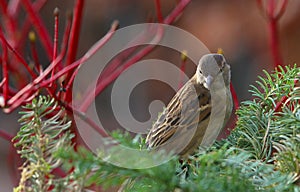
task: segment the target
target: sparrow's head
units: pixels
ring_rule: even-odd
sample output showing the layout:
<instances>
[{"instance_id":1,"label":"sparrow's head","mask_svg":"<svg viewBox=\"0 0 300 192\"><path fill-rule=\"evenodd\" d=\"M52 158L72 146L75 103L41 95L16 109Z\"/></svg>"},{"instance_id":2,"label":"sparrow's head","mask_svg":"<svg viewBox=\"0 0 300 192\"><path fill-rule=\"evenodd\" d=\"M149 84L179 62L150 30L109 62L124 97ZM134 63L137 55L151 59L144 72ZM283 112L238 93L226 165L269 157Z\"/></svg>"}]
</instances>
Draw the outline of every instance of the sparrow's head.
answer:
<instances>
[{"instance_id":1,"label":"sparrow's head","mask_svg":"<svg viewBox=\"0 0 300 192\"><path fill-rule=\"evenodd\" d=\"M197 69L196 73L198 81L200 82L204 82L204 86L208 89L209 89L216 78L217 76L222 75L224 82L225 86L229 86L230 82L230 67L227 63L223 55L219 54L205 54L200 60Z\"/></svg>"}]
</instances>

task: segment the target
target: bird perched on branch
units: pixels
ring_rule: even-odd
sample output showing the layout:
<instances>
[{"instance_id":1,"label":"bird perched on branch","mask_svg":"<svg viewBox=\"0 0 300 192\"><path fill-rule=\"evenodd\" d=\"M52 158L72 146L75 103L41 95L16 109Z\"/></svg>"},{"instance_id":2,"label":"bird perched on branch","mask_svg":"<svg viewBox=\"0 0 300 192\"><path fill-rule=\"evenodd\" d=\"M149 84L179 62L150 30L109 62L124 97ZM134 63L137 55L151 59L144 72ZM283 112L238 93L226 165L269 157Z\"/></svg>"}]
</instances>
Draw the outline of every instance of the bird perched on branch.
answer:
<instances>
[{"instance_id":1,"label":"bird perched on branch","mask_svg":"<svg viewBox=\"0 0 300 192\"><path fill-rule=\"evenodd\" d=\"M146 140L146 144L149 149L162 149L179 155L184 158L194 153L199 146L208 146L212 144L225 125L231 114L232 108L232 100L230 90L230 67L227 63L223 55L219 54L208 54L203 56L200 60L194 75L175 95L153 125L148 134Z\"/></svg>"}]
</instances>

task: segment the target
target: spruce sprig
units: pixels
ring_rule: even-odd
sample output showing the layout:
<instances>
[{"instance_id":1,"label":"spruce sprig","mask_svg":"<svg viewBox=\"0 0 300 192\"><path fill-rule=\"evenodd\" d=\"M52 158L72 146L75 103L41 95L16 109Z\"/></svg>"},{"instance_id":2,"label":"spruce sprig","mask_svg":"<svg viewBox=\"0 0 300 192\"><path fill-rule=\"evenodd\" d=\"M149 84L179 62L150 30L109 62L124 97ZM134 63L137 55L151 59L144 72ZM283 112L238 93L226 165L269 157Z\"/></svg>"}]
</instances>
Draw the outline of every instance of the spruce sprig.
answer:
<instances>
[{"instance_id":1,"label":"spruce sprig","mask_svg":"<svg viewBox=\"0 0 300 192\"><path fill-rule=\"evenodd\" d=\"M37 192L49 190L53 186L58 184L56 179L52 172L53 170L61 165L60 159L54 157L53 155L59 148L69 148L71 144L71 140L72 136L68 129L72 122L67 120L67 117L62 109L58 109L57 103L49 97L41 96L37 99L33 99L32 103L30 103L23 107L22 116L19 120L22 126L20 130L13 139L18 152L25 160L23 164L20 168L22 170L19 185L14 191L37 191Z\"/></svg>"}]
</instances>

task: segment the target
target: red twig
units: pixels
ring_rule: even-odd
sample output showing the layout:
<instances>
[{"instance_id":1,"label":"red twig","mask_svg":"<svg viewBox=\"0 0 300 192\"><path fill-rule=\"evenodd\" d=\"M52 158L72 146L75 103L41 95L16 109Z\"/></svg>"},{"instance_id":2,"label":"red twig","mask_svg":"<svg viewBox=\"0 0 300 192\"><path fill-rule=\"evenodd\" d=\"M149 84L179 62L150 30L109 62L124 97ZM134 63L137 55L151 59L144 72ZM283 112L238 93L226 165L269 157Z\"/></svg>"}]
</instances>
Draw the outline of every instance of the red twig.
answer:
<instances>
[{"instance_id":1,"label":"red twig","mask_svg":"<svg viewBox=\"0 0 300 192\"><path fill-rule=\"evenodd\" d=\"M182 13L184 8L192 1L190 0L181 0L169 15L164 19L164 23L166 24L170 24L176 20L181 14Z\"/></svg>"},{"instance_id":2,"label":"red twig","mask_svg":"<svg viewBox=\"0 0 300 192\"><path fill-rule=\"evenodd\" d=\"M79 40L79 35L80 33L82 16L84 5L85 0L77 0L75 4L74 12L74 16L72 25L70 37L69 46L68 45L69 50L67 54L66 63L66 65L69 65L75 61L76 57ZM67 90L65 97L66 101L70 101L71 99L72 94L71 90ZM74 71L70 71L70 73L68 73L66 78L65 81L69 83L71 76Z\"/></svg>"},{"instance_id":3,"label":"red twig","mask_svg":"<svg viewBox=\"0 0 300 192\"><path fill-rule=\"evenodd\" d=\"M41 71L41 65L40 65L38 56L35 44L36 42L36 37L34 32L33 31L29 33L29 37L30 45L31 52L33 59L34 64L37 71L39 74Z\"/></svg>"},{"instance_id":4,"label":"red twig","mask_svg":"<svg viewBox=\"0 0 300 192\"><path fill-rule=\"evenodd\" d=\"M13 18L17 18L18 14L19 14L20 6L20 0L10 0L7 8L8 12L8 15Z\"/></svg>"},{"instance_id":5,"label":"red twig","mask_svg":"<svg viewBox=\"0 0 300 192\"><path fill-rule=\"evenodd\" d=\"M87 60L93 55L109 41L115 32L118 26L118 21L114 21L110 29L106 35L91 48L80 60L82 64L83 63ZM71 87L74 79L78 71L79 70L77 70L73 72L69 81L66 86L66 90L70 90Z\"/></svg>"},{"instance_id":6,"label":"red twig","mask_svg":"<svg viewBox=\"0 0 300 192\"><path fill-rule=\"evenodd\" d=\"M234 107L236 111L239 107L239 101L235 90L231 82L230 85L230 89L232 96L233 101L234 103Z\"/></svg>"},{"instance_id":7,"label":"red twig","mask_svg":"<svg viewBox=\"0 0 300 192\"><path fill-rule=\"evenodd\" d=\"M14 137L5 131L4 130L0 130L0 137L8 141L8 142L12 142L11 141L13 138Z\"/></svg>"},{"instance_id":8,"label":"red twig","mask_svg":"<svg viewBox=\"0 0 300 192\"><path fill-rule=\"evenodd\" d=\"M6 0L0 0L0 10L2 11L3 15L7 15L7 4Z\"/></svg>"},{"instance_id":9,"label":"red twig","mask_svg":"<svg viewBox=\"0 0 300 192\"><path fill-rule=\"evenodd\" d=\"M163 35L163 29L161 28L159 28L157 33L155 37L153 39L154 41L152 42L153 44L148 45L137 53L136 54L135 56L126 61L123 65L118 68L113 72L106 78L101 81L97 85L95 89L95 95L97 95L99 94L112 82L124 71L129 67L136 63L138 61L146 55L151 51L152 51L155 46L161 39ZM91 103L94 99L94 92L90 92L90 93L84 101L80 107L80 111L86 111Z\"/></svg>"},{"instance_id":10,"label":"red twig","mask_svg":"<svg viewBox=\"0 0 300 192\"><path fill-rule=\"evenodd\" d=\"M270 46L273 62L275 67L276 67L283 64L283 61L281 56L279 44L278 29L278 22L284 13L286 9L288 1L287 0L283 0L279 7L279 9L278 13L274 12L276 11L276 7L275 0L267 0L266 14L267 22L268 20L268 25L270 36ZM280 111L282 106L286 101L288 99L286 95L277 102L275 107L274 110L276 112ZM260 10L262 11L264 10L262 2L262 0L256 0L257 4ZM297 80L295 80L296 84Z\"/></svg>"},{"instance_id":11,"label":"red twig","mask_svg":"<svg viewBox=\"0 0 300 192\"><path fill-rule=\"evenodd\" d=\"M267 14L268 12L268 22L270 34L270 44L274 65L276 67L282 64L282 59L280 55L279 47L278 30L278 20L275 15L275 4L274 0L269 0L268 3Z\"/></svg>"},{"instance_id":12,"label":"red twig","mask_svg":"<svg viewBox=\"0 0 300 192\"><path fill-rule=\"evenodd\" d=\"M281 18L285 11L287 6L288 0L284 0L280 2L282 2L282 5L281 3L280 8L278 12L275 16L275 17L277 20Z\"/></svg>"},{"instance_id":13,"label":"red twig","mask_svg":"<svg viewBox=\"0 0 300 192\"><path fill-rule=\"evenodd\" d=\"M63 58L66 54L68 49L68 43L71 29L72 21L72 17L71 13L67 13L67 17L64 33L61 46L61 54ZM58 66L58 70L61 70L63 68L62 61Z\"/></svg>"},{"instance_id":14,"label":"red twig","mask_svg":"<svg viewBox=\"0 0 300 192\"><path fill-rule=\"evenodd\" d=\"M38 15L36 11L33 7L33 5L28 1L30 0L21 0L25 8L26 9L30 19L37 32L40 37L42 43L43 43L45 50L48 55L51 60L52 58L53 45L52 45L50 36L40 17Z\"/></svg>"},{"instance_id":15,"label":"red twig","mask_svg":"<svg viewBox=\"0 0 300 192\"><path fill-rule=\"evenodd\" d=\"M270 46L273 62L275 67L276 67L283 64L283 62L280 51L280 46L278 35L278 22L284 13L286 9L288 1L287 0L283 0L281 4L279 6L279 10L277 14L276 11L276 5L275 0L267 0L267 4L265 10L263 5L262 0L256 0L258 7L261 11L261 12L265 13L267 19L269 32L270 36Z\"/></svg>"},{"instance_id":16,"label":"red twig","mask_svg":"<svg viewBox=\"0 0 300 192\"><path fill-rule=\"evenodd\" d=\"M117 26L113 24L111 30L95 45L80 59L69 65L65 67L54 75L52 79L49 79L45 80L34 86L32 87L39 88L44 87L48 85L51 81L55 81L56 80L65 74L76 68L86 61L87 60L94 54L111 38L115 31ZM52 69L52 67L50 67L45 70L42 77L41 76L39 80L36 80L36 82L40 82L38 81L42 79L49 73L45 71L48 71ZM61 60L62 56L62 53L54 62L55 67ZM28 90L28 88L25 89L22 94Z\"/></svg>"},{"instance_id":17,"label":"red twig","mask_svg":"<svg viewBox=\"0 0 300 192\"><path fill-rule=\"evenodd\" d=\"M155 5L157 17L157 19L159 23L163 23L163 18L161 10L161 7L160 0L155 0Z\"/></svg>"},{"instance_id":18,"label":"red twig","mask_svg":"<svg viewBox=\"0 0 300 192\"><path fill-rule=\"evenodd\" d=\"M67 57L67 65L68 65L74 62L75 60L78 46L80 29L81 25L82 15L83 14L84 2L86 1L82 0L76 0L74 11L74 16L71 30L69 46L68 45L69 49Z\"/></svg>"},{"instance_id":19,"label":"red twig","mask_svg":"<svg viewBox=\"0 0 300 192\"><path fill-rule=\"evenodd\" d=\"M21 99L19 98L24 98L24 94L28 94L28 92L33 92L37 90L37 89L41 87L41 86L37 85L42 82L58 63L61 62L62 58L62 56L60 55L49 65L47 69L42 72L44 73L42 73L31 83L27 85L16 93L8 102L9 105L11 105Z\"/></svg>"},{"instance_id":20,"label":"red twig","mask_svg":"<svg viewBox=\"0 0 300 192\"><path fill-rule=\"evenodd\" d=\"M99 94L112 82L125 70L136 62L138 61L150 52L152 51L155 46L154 44L149 45L144 48L138 52L135 56L131 58L121 66L118 68L106 78L99 82L100 83L96 86L95 95ZM163 23L168 24L172 23L182 12L183 10L188 4L191 0L181 0L169 15L165 18ZM90 92L80 107L80 111L86 111L93 100L94 98L94 92ZM156 35L153 39L157 43L159 42L163 34L163 31L158 31Z\"/></svg>"},{"instance_id":21,"label":"red twig","mask_svg":"<svg viewBox=\"0 0 300 192\"><path fill-rule=\"evenodd\" d=\"M16 41L15 45L14 45L16 50L20 51L24 46L25 43L27 39L27 35L30 30L31 30L32 24L29 16L27 14L22 26L20 30L19 28L20 33L19 37L15 37ZM32 4L33 9L37 12L44 6L47 1L48 0L38 0L33 3ZM49 60L51 57L51 55L48 55Z\"/></svg>"},{"instance_id":22,"label":"red twig","mask_svg":"<svg viewBox=\"0 0 300 192\"><path fill-rule=\"evenodd\" d=\"M130 47L131 48L127 50L122 52L122 54L121 54L111 61L107 67L105 68L104 69L99 78L99 81L103 80L103 78L105 78L108 76L121 65L122 65L125 60L131 56L134 55L135 51L140 47L136 46L130 46L133 45L137 45L142 44L144 43L148 33L148 30L146 29L145 33L143 33L139 34L136 38L127 44L126 47Z\"/></svg>"},{"instance_id":23,"label":"red twig","mask_svg":"<svg viewBox=\"0 0 300 192\"><path fill-rule=\"evenodd\" d=\"M59 17L59 9L57 8L55 8L54 11L55 24L54 25L54 38L53 42L54 40L53 54L52 61L54 61L55 60L57 56L58 46L58 33ZM54 67L51 74L51 80L55 72L55 67ZM50 88L52 86L54 81L53 81L49 84ZM55 85L57 84L54 84L54 89L53 87L54 91L56 87Z\"/></svg>"},{"instance_id":24,"label":"red twig","mask_svg":"<svg viewBox=\"0 0 300 192\"><path fill-rule=\"evenodd\" d=\"M3 53L2 54L2 65L3 81L3 100L4 98L3 106L7 106L6 105L8 98L9 86L9 82L8 65L8 57L7 48L4 42L3 43L3 39L1 39L2 49Z\"/></svg>"},{"instance_id":25,"label":"red twig","mask_svg":"<svg viewBox=\"0 0 300 192\"><path fill-rule=\"evenodd\" d=\"M33 71L33 70L29 68L28 64L26 62L18 52L14 49L12 47L6 40L5 37L4 37L2 32L0 28L0 38L2 41L4 45L2 46L5 46L13 52L17 59L18 60L19 60L21 64L25 67L30 74L32 78L35 78L37 76Z\"/></svg>"},{"instance_id":26,"label":"red twig","mask_svg":"<svg viewBox=\"0 0 300 192\"><path fill-rule=\"evenodd\" d=\"M54 81L61 77L70 71L76 68L81 65L83 61L82 60L78 60L76 61L70 65L69 65L65 67L61 70L56 73L53 77L52 79L46 79L42 81L39 85L37 85L39 88L47 86L51 81ZM55 63L57 63L56 61Z\"/></svg>"},{"instance_id":27,"label":"red twig","mask_svg":"<svg viewBox=\"0 0 300 192\"><path fill-rule=\"evenodd\" d=\"M108 135L104 129L100 127L100 126L87 116L86 115L86 114L82 112L77 110L76 108L71 106L71 105L60 100L56 95L52 93L51 96L62 106L68 111L71 113L75 114L77 116L82 120L85 122L97 131L101 136L105 137L109 136Z\"/></svg>"},{"instance_id":28,"label":"red twig","mask_svg":"<svg viewBox=\"0 0 300 192\"><path fill-rule=\"evenodd\" d=\"M8 5L5 1L1 0L0 3L0 7L3 14L1 16L3 17L5 24L6 28L5 30L10 34L14 34L14 33L16 30L16 22L14 17L11 17L11 16L8 11Z\"/></svg>"}]
</instances>

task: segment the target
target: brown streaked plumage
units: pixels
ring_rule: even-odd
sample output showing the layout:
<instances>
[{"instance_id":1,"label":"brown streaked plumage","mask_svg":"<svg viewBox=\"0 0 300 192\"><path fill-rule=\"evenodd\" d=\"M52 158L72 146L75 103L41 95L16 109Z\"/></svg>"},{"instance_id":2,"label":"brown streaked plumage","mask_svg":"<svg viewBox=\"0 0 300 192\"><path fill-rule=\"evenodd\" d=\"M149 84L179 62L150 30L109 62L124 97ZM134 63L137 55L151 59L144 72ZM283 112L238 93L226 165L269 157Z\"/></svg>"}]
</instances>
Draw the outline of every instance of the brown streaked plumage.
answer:
<instances>
[{"instance_id":1,"label":"brown streaked plumage","mask_svg":"<svg viewBox=\"0 0 300 192\"><path fill-rule=\"evenodd\" d=\"M226 109L226 113L224 123L221 127L225 124L231 113L232 103L229 87L230 81L230 68L222 55L216 54L207 54L201 58L195 74L174 96L152 127L146 138L146 143L149 148L165 149L167 151L172 151L183 157L192 154L202 141L209 123L212 110L212 98L211 91L217 82L218 77L221 77L226 95L220 96L225 98L227 106L219 106ZM213 139L215 137L214 134L208 134ZM218 118L222 116L214 115ZM216 131L221 131L217 127Z\"/></svg>"}]
</instances>

